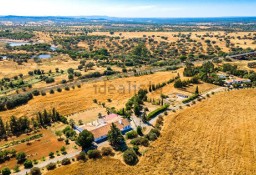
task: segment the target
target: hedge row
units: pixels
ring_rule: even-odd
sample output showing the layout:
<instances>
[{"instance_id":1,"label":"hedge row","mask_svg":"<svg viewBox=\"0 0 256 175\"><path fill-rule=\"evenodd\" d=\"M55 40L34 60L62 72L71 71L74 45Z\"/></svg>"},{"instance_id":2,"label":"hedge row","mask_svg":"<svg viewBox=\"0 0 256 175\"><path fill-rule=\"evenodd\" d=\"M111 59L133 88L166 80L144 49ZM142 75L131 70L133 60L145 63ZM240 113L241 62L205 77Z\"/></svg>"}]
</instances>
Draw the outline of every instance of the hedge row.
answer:
<instances>
[{"instance_id":1,"label":"hedge row","mask_svg":"<svg viewBox=\"0 0 256 175\"><path fill-rule=\"evenodd\" d=\"M35 140L40 138L43 137L43 134L37 134L23 139L21 140L14 141L7 143L4 145L3 146L4 148L8 148L8 147L16 145L29 141Z\"/></svg>"},{"instance_id":2,"label":"hedge row","mask_svg":"<svg viewBox=\"0 0 256 175\"><path fill-rule=\"evenodd\" d=\"M200 96L197 94L192 95L194 96L189 97L189 98L182 101L184 104L188 103L198 98Z\"/></svg>"},{"instance_id":3,"label":"hedge row","mask_svg":"<svg viewBox=\"0 0 256 175\"><path fill-rule=\"evenodd\" d=\"M169 105L165 105L151 112L147 115L147 120L149 120L153 118L157 115L160 114L160 113L166 111L164 110L168 110L166 109L170 106Z\"/></svg>"},{"instance_id":4,"label":"hedge row","mask_svg":"<svg viewBox=\"0 0 256 175\"><path fill-rule=\"evenodd\" d=\"M7 98L5 97L1 97L0 100L0 111L2 111L8 109L12 109L18 106L25 104L34 97L33 96L31 93L25 93L27 94L22 94L16 95L12 97Z\"/></svg>"}]
</instances>

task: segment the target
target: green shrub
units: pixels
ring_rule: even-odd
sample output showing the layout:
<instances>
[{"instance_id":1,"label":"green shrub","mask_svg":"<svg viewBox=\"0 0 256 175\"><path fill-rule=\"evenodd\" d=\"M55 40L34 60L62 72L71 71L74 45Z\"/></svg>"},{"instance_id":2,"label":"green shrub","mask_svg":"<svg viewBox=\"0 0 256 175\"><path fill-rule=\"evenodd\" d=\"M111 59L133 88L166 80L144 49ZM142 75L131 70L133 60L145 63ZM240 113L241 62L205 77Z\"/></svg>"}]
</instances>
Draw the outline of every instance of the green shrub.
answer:
<instances>
[{"instance_id":1,"label":"green shrub","mask_svg":"<svg viewBox=\"0 0 256 175\"><path fill-rule=\"evenodd\" d=\"M143 127L139 126L138 125L137 130L138 135L143 136L143 133L142 128Z\"/></svg>"},{"instance_id":2,"label":"green shrub","mask_svg":"<svg viewBox=\"0 0 256 175\"><path fill-rule=\"evenodd\" d=\"M62 165L67 165L71 163L70 159L68 158L64 158L61 162Z\"/></svg>"},{"instance_id":3,"label":"green shrub","mask_svg":"<svg viewBox=\"0 0 256 175\"><path fill-rule=\"evenodd\" d=\"M59 86L57 89L58 92L62 92L62 90Z\"/></svg>"},{"instance_id":4,"label":"green shrub","mask_svg":"<svg viewBox=\"0 0 256 175\"><path fill-rule=\"evenodd\" d=\"M77 157L77 161L81 161L79 160L86 161L87 160L86 155L86 153L84 152L80 152L79 155L77 155L76 159Z\"/></svg>"},{"instance_id":5,"label":"green shrub","mask_svg":"<svg viewBox=\"0 0 256 175\"><path fill-rule=\"evenodd\" d=\"M138 133L135 131L133 130L126 133L126 138L129 139L133 139L138 137Z\"/></svg>"},{"instance_id":6,"label":"green shrub","mask_svg":"<svg viewBox=\"0 0 256 175\"><path fill-rule=\"evenodd\" d=\"M103 147L101 150L102 156L113 156L114 154L112 148L108 147Z\"/></svg>"},{"instance_id":7,"label":"green shrub","mask_svg":"<svg viewBox=\"0 0 256 175\"><path fill-rule=\"evenodd\" d=\"M33 175L41 175L42 174L39 168L38 167L34 167L30 170L30 174Z\"/></svg>"},{"instance_id":8,"label":"green shrub","mask_svg":"<svg viewBox=\"0 0 256 175\"><path fill-rule=\"evenodd\" d=\"M54 158L54 154L55 153L51 152L50 151L49 156L51 159Z\"/></svg>"},{"instance_id":9,"label":"green shrub","mask_svg":"<svg viewBox=\"0 0 256 175\"><path fill-rule=\"evenodd\" d=\"M31 93L35 96L39 96L40 94L41 93L37 90L35 90Z\"/></svg>"},{"instance_id":10,"label":"green shrub","mask_svg":"<svg viewBox=\"0 0 256 175\"><path fill-rule=\"evenodd\" d=\"M56 168L56 164L51 162L52 163L50 163L46 166L47 170L54 170Z\"/></svg>"},{"instance_id":11,"label":"green shrub","mask_svg":"<svg viewBox=\"0 0 256 175\"><path fill-rule=\"evenodd\" d=\"M33 160L33 164L37 165L38 164L38 160L34 159L36 160Z\"/></svg>"},{"instance_id":12,"label":"green shrub","mask_svg":"<svg viewBox=\"0 0 256 175\"><path fill-rule=\"evenodd\" d=\"M140 147L136 145L132 147L134 148L133 149L137 155L140 155L139 148Z\"/></svg>"},{"instance_id":13,"label":"green shrub","mask_svg":"<svg viewBox=\"0 0 256 175\"><path fill-rule=\"evenodd\" d=\"M197 94L196 94L192 96L187 99L183 100L182 102L185 104L190 102L196 99L196 97L197 99L199 95Z\"/></svg>"},{"instance_id":14,"label":"green shrub","mask_svg":"<svg viewBox=\"0 0 256 175\"><path fill-rule=\"evenodd\" d=\"M123 154L123 159L126 164L131 165L135 165L137 164L139 160L137 155L133 149L127 149Z\"/></svg>"},{"instance_id":15,"label":"green shrub","mask_svg":"<svg viewBox=\"0 0 256 175\"><path fill-rule=\"evenodd\" d=\"M147 134L147 138L151 141L154 141L158 138L156 134L152 132L151 132Z\"/></svg>"},{"instance_id":16,"label":"green shrub","mask_svg":"<svg viewBox=\"0 0 256 175\"><path fill-rule=\"evenodd\" d=\"M65 88L66 91L69 91L70 89L67 85Z\"/></svg>"},{"instance_id":17,"label":"green shrub","mask_svg":"<svg viewBox=\"0 0 256 175\"><path fill-rule=\"evenodd\" d=\"M67 82L64 78L61 82L62 84L66 84Z\"/></svg>"},{"instance_id":18,"label":"green shrub","mask_svg":"<svg viewBox=\"0 0 256 175\"><path fill-rule=\"evenodd\" d=\"M26 169L28 169L33 167L33 164L31 160L26 160L24 163L25 170Z\"/></svg>"},{"instance_id":19,"label":"green shrub","mask_svg":"<svg viewBox=\"0 0 256 175\"><path fill-rule=\"evenodd\" d=\"M26 159L26 154L23 152L19 152L16 156L16 158L18 162L19 163L23 163Z\"/></svg>"},{"instance_id":20,"label":"green shrub","mask_svg":"<svg viewBox=\"0 0 256 175\"><path fill-rule=\"evenodd\" d=\"M149 142L147 138L145 137L138 137L140 138L136 138L132 140L131 141L130 143L134 145L141 145L146 147L149 146Z\"/></svg>"},{"instance_id":21,"label":"green shrub","mask_svg":"<svg viewBox=\"0 0 256 175\"><path fill-rule=\"evenodd\" d=\"M11 170L7 167L6 167L4 168L3 168L1 172L2 172L2 175L10 175L11 174Z\"/></svg>"},{"instance_id":22,"label":"green shrub","mask_svg":"<svg viewBox=\"0 0 256 175\"><path fill-rule=\"evenodd\" d=\"M158 138L160 135L160 131L157 129L153 129L155 128L151 129L149 133L155 133L157 136Z\"/></svg>"},{"instance_id":23,"label":"green shrub","mask_svg":"<svg viewBox=\"0 0 256 175\"><path fill-rule=\"evenodd\" d=\"M90 150L87 152L89 159L96 159L101 158L101 154L99 150Z\"/></svg>"},{"instance_id":24,"label":"green shrub","mask_svg":"<svg viewBox=\"0 0 256 175\"><path fill-rule=\"evenodd\" d=\"M46 92L45 91L41 91L41 95L44 96L46 95Z\"/></svg>"},{"instance_id":25,"label":"green shrub","mask_svg":"<svg viewBox=\"0 0 256 175\"><path fill-rule=\"evenodd\" d=\"M14 170L15 174L16 173L20 171L19 166L20 165L16 165L13 170Z\"/></svg>"},{"instance_id":26,"label":"green shrub","mask_svg":"<svg viewBox=\"0 0 256 175\"><path fill-rule=\"evenodd\" d=\"M47 77L45 80L45 81L47 84L52 83L55 81L53 77Z\"/></svg>"}]
</instances>

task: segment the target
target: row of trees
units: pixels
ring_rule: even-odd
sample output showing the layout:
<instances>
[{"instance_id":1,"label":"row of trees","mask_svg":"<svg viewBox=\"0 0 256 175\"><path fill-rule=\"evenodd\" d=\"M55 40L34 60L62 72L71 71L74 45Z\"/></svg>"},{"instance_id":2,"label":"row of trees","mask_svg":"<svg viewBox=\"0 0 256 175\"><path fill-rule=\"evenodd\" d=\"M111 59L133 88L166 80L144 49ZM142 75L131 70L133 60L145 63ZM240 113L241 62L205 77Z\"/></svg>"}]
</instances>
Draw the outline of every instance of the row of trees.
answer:
<instances>
[{"instance_id":1,"label":"row of trees","mask_svg":"<svg viewBox=\"0 0 256 175\"><path fill-rule=\"evenodd\" d=\"M235 65L228 64L224 64L222 67L222 71L242 78L246 78L250 79L253 83L254 82L256 81L256 72L252 71L253 70L249 71L247 70L243 70L237 69L239 68Z\"/></svg>"},{"instance_id":2,"label":"row of trees","mask_svg":"<svg viewBox=\"0 0 256 175\"><path fill-rule=\"evenodd\" d=\"M143 103L143 101L146 101L147 99L147 95L148 91L146 90L139 89L138 94L137 94L130 99L126 104L126 108L124 109L124 113L129 113L130 115L133 111L135 115L138 116L141 114L142 107Z\"/></svg>"},{"instance_id":3,"label":"row of trees","mask_svg":"<svg viewBox=\"0 0 256 175\"><path fill-rule=\"evenodd\" d=\"M199 84L199 79L196 77L191 78L193 79L187 80L183 80L183 81L180 79L179 78L176 82L175 80L174 87L177 88L182 88L187 86L192 83L193 84Z\"/></svg>"},{"instance_id":4,"label":"row of trees","mask_svg":"<svg viewBox=\"0 0 256 175\"><path fill-rule=\"evenodd\" d=\"M51 45L43 43L38 43L40 44L27 44L19 46L12 47L8 47L9 49L18 50L24 50L28 52L34 52L45 51L49 51L50 53L51 49Z\"/></svg>"},{"instance_id":5,"label":"row of trees","mask_svg":"<svg viewBox=\"0 0 256 175\"><path fill-rule=\"evenodd\" d=\"M8 109L12 109L18 106L25 104L30 100L34 98L33 97L32 93L28 93L24 94L21 94L15 95L11 97L1 97L0 100L0 111L1 111Z\"/></svg>"},{"instance_id":6,"label":"row of trees","mask_svg":"<svg viewBox=\"0 0 256 175\"><path fill-rule=\"evenodd\" d=\"M59 121L67 124L68 123L66 118L58 113L55 109L54 107L52 110L53 111L47 112L45 109L43 113L39 112L36 118L32 118L31 121L29 118L25 117L18 118L14 116L11 117L10 120L4 123L1 117L0 118L0 138L6 138L11 135L17 135L30 132L31 131L34 129L51 125L51 123L57 122Z\"/></svg>"},{"instance_id":7,"label":"row of trees","mask_svg":"<svg viewBox=\"0 0 256 175\"><path fill-rule=\"evenodd\" d=\"M4 31L0 31L0 38L5 38L19 40L26 40L31 39L34 35L32 33L24 32L11 32L10 30L6 30Z\"/></svg>"}]
</instances>

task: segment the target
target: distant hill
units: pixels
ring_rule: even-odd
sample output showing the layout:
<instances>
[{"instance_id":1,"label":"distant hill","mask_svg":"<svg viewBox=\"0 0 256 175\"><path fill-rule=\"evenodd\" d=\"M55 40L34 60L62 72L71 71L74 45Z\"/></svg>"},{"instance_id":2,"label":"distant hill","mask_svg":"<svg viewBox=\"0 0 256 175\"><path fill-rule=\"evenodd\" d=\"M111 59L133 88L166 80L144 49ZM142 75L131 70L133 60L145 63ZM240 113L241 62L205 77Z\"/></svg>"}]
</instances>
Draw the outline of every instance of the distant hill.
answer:
<instances>
[{"instance_id":1,"label":"distant hill","mask_svg":"<svg viewBox=\"0 0 256 175\"><path fill-rule=\"evenodd\" d=\"M184 23L188 24L188 23L192 24L199 23L215 23L220 24L227 23L225 24L236 23L256 23L256 17L229 17L207 18L120 18L116 17L100 16L73 16L75 17L67 16L13 16L9 15L11 16L0 16L0 21L12 21L10 22L22 24L30 22L39 22L50 21L56 23L56 24L61 23L78 23L95 22L95 23L99 22L114 23L112 22L119 23L136 23L157 24L180 24Z\"/></svg>"}]
</instances>

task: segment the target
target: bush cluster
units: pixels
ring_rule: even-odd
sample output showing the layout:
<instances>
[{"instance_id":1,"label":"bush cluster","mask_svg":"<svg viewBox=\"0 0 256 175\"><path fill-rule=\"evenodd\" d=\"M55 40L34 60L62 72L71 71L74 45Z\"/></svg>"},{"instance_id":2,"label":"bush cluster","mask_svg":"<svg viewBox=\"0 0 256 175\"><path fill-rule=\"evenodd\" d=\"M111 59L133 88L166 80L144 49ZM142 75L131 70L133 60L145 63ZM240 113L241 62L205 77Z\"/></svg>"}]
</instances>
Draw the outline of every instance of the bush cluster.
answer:
<instances>
[{"instance_id":1,"label":"bush cluster","mask_svg":"<svg viewBox=\"0 0 256 175\"><path fill-rule=\"evenodd\" d=\"M146 147L149 146L149 140L145 137L140 137L136 138L132 140L131 141L130 143L134 145L138 145L136 146L141 145Z\"/></svg>"}]
</instances>

